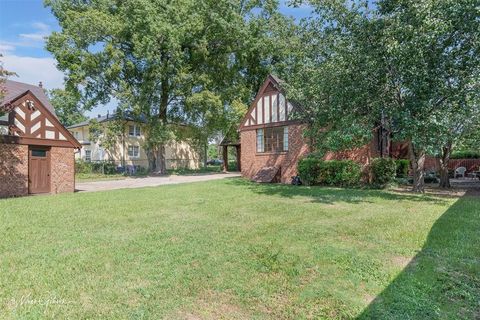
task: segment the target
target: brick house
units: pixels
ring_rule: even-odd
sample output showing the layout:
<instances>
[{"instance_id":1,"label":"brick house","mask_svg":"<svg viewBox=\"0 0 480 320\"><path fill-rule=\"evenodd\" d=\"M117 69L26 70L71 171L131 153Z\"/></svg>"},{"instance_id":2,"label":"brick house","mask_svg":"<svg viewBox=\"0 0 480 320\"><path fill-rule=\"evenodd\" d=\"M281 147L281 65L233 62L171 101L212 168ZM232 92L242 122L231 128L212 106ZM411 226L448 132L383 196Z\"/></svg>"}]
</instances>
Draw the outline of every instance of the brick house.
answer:
<instances>
[{"instance_id":1,"label":"brick house","mask_svg":"<svg viewBox=\"0 0 480 320\"><path fill-rule=\"evenodd\" d=\"M283 81L270 74L261 87L240 125L241 165L242 176L260 182L273 182L290 183L292 177L297 175L297 167L298 161L307 155L311 150L307 140L303 136L305 124L293 119L291 115L297 106L286 98L282 85ZM348 159L356 161L366 166L372 158L390 155L397 158L406 157L407 150L405 144L392 143L384 129L372 130L372 142L362 147L342 152L331 152L326 154L325 160L337 160Z\"/></svg>"},{"instance_id":2,"label":"brick house","mask_svg":"<svg viewBox=\"0 0 480 320\"><path fill-rule=\"evenodd\" d=\"M82 148L79 143L59 121L55 114L54 108L50 103L41 86L35 86L14 81L8 80L1 86L4 96L0 103L1 110L7 111L0 118L0 197L22 196L30 194L73 192L75 187L74 166L74 150Z\"/></svg>"}]
</instances>

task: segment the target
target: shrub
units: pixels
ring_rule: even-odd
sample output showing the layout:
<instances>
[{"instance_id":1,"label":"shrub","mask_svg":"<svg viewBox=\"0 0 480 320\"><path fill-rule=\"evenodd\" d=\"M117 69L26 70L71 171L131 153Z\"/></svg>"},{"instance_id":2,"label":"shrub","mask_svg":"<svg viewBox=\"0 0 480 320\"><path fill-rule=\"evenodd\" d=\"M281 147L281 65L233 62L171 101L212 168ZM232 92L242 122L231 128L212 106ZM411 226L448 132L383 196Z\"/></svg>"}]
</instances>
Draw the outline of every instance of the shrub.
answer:
<instances>
[{"instance_id":1,"label":"shrub","mask_svg":"<svg viewBox=\"0 0 480 320\"><path fill-rule=\"evenodd\" d=\"M458 152L453 152L450 158L453 159L480 159L480 152L478 151L456 151Z\"/></svg>"},{"instance_id":2,"label":"shrub","mask_svg":"<svg viewBox=\"0 0 480 320\"><path fill-rule=\"evenodd\" d=\"M298 164L298 173L302 182L307 185L313 185L318 183L319 171L319 165L321 161L320 159L312 157L306 157L308 158L301 159Z\"/></svg>"},{"instance_id":3,"label":"shrub","mask_svg":"<svg viewBox=\"0 0 480 320\"><path fill-rule=\"evenodd\" d=\"M399 178L404 178L408 177L408 173L410 164L409 160L401 159L399 160L395 160L396 168L396 177Z\"/></svg>"},{"instance_id":4,"label":"shrub","mask_svg":"<svg viewBox=\"0 0 480 320\"><path fill-rule=\"evenodd\" d=\"M384 186L393 182L396 176L397 170L397 166L394 160L390 158L376 158L371 162L370 169L372 174L373 180L373 184L377 186Z\"/></svg>"},{"instance_id":5,"label":"shrub","mask_svg":"<svg viewBox=\"0 0 480 320\"><path fill-rule=\"evenodd\" d=\"M75 163L75 172L78 173L87 174L92 173L92 163L84 161L85 160L76 160Z\"/></svg>"},{"instance_id":6,"label":"shrub","mask_svg":"<svg viewBox=\"0 0 480 320\"><path fill-rule=\"evenodd\" d=\"M332 160L330 161L320 161L318 169L319 169L318 182L320 184L334 186L348 187L353 186L360 184L361 178L361 168L359 164L353 161L349 160Z\"/></svg>"},{"instance_id":7,"label":"shrub","mask_svg":"<svg viewBox=\"0 0 480 320\"><path fill-rule=\"evenodd\" d=\"M99 173L108 175L111 174L115 174L116 172L116 167L114 163L112 162L107 161L99 162L87 162L83 160L79 159L81 160L76 160L75 165L75 172L78 173L84 174Z\"/></svg>"}]
</instances>

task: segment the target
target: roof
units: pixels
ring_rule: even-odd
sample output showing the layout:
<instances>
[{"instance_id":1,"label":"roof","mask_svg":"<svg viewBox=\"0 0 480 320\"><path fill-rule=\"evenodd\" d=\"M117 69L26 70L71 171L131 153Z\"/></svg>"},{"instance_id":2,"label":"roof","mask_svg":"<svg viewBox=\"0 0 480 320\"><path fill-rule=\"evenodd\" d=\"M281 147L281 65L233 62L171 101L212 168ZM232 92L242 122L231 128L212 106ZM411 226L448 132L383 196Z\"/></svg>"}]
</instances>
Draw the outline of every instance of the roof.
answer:
<instances>
[{"instance_id":1,"label":"roof","mask_svg":"<svg viewBox=\"0 0 480 320\"><path fill-rule=\"evenodd\" d=\"M4 105L15 100L17 98L22 95L28 91L32 92L36 97L45 107L47 109L56 117L55 111L53 106L46 95L44 89L41 87L11 80L7 80L1 85L5 91L5 95L0 102L0 106Z\"/></svg>"},{"instance_id":2,"label":"roof","mask_svg":"<svg viewBox=\"0 0 480 320\"><path fill-rule=\"evenodd\" d=\"M68 126L67 129L72 129L76 128L90 125L92 120L96 120L98 123L102 123L118 119L118 116L115 114L109 114L101 116L100 116L88 119L79 123ZM129 115L125 115L121 118L124 120L138 122L146 122L142 120Z\"/></svg>"}]
</instances>

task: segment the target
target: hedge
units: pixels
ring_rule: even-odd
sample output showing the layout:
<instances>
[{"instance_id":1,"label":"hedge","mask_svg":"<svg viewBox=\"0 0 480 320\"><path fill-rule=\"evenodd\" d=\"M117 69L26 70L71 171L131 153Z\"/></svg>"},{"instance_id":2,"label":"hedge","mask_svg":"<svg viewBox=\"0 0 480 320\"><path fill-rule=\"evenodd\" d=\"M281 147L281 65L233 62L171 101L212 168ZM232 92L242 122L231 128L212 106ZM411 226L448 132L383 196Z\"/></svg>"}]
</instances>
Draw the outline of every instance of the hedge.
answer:
<instances>
[{"instance_id":1,"label":"hedge","mask_svg":"<svg viewBox=\"0 0 480 320\"><path fill-rule=\"evenodd\" d=\"M83 160L76 160L75 165L75 172L78 173L88 174L91 173L114 174L116 173L116 167L114 163L106 161L96 162L87 162Z\"/></svg>"},{"instance_id":2,"label":"hedge","mask_svg":"<svg viewBox=\"0 0 480 320\"><path fill-rule=\"evenodd\" d=\"M324 161L317 158L310 157L302 159L299 163L298 168L299 175L303 183L309 185L313 185L317 184L322 185L347 187L359 185L361 181L361 168L359 164L350 160L338 160Z\"/></svg>"},{"instance_id":3,"label":"hedge","mask_svg":"<svg viewBox=\"0 0 480 320\"><path fill-rule=\"evenodd\" d=\"M372 160L372 162L370 166L370 170L372 174L373 184L380 187L383 187L393 182L397 174L397 164L394 159L388 158L377 158Z\"/></svg>"},{"instance_id":4,"label":"hedge","mask_svg":"<svg viewBox=\"0 0 480 320\"><path fill-rule=\"evenodd\" d=\"M399 178L404 178L408 177L408 175L410 164L409 160L401 159L399 160L395 160L396 166L396 177Z\"/></svg>"},{"instance_id":5,"label":"hedge","mask_svg":"<svg viewBox=\"0 0 480 320\"><path fill-rule=\"evenodd\" d=\"M450 155L450 159L480 159L480 152L474 151L456 151L458 152L453 152L451 156Z\"/></svg>"}]
</instances>

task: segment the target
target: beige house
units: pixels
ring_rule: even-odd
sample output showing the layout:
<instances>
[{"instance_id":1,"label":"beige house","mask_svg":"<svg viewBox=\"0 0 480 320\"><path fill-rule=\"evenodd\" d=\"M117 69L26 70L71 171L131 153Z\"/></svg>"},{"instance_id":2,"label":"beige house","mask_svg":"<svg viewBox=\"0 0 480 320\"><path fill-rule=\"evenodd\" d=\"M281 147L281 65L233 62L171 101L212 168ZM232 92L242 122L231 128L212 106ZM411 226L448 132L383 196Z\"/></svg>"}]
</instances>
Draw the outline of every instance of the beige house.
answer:
<instances>
[{"instance_id":1,"label":"beige house","mask_svg":"<svg viewBox=\"0 0 480 320\"><path fill-rule=\"evenodd\" d=\"M89 130L91 119L71 126L67 128L70 132L80 143L82 147L75 155L75 159L81 159L88 162L103 161L113 161L117 165L126 167L129 166L138 166L148 168L148 161L144 146L145 138L142 131L142 124L129 119L122 119L125 130L123 135L118 137L118 140L115 146L109 150L105 148L98 142L92 141L89 137ZM191 169L198 169L200 165L201 161L199 153L188 143L179 141L171 141L165 148L166 165L168 169L186 168ZM116 120L111 114L104 116L98 116L95 120L101 125L106 125L111 121Z\"/></svg>"}]
</instances>

